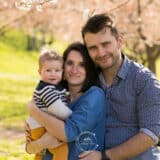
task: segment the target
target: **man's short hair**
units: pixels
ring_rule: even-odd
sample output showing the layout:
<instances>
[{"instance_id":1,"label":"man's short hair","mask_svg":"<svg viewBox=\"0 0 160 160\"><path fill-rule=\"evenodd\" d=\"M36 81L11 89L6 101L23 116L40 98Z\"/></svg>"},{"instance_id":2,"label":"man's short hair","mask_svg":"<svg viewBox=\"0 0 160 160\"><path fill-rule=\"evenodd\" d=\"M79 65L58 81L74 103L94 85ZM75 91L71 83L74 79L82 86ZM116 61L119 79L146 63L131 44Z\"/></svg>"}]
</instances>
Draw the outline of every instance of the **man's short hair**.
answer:
<instances>
[{"instance_id":1,"label":"man's short hair","mask_svg":"<svg viewBox=\"0 0 160 160\"><path fill-rule=\"evenodd\" d=\"M97 33L107 27L108 28L110 28L110 30L113 36L118 40L119 33L118 32L117 28L115 27L113 22L109 15L105 14L107 13L103 13L101 14L97 14L89 18L85 24L82 28L82 31L81 32L83 40L84 40L85 34L88 33Z\"/></svg>"}]
</instances>

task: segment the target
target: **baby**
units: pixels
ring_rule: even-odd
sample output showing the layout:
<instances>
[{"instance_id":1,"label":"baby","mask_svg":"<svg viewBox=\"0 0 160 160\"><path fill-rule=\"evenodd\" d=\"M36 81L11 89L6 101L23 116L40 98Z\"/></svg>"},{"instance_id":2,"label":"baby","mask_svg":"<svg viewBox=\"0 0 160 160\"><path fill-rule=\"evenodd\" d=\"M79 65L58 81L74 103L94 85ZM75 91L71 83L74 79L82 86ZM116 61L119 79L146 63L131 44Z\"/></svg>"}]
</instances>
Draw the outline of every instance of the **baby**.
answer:
<instances>
[{"instance_id":1,"label":"baby","mask_svg":"<svg viewBox=\"0 0 160 160\"><path fill-rule=\"evenodd\" d=\"M35 90L33 95L33 99L35 102L37 107L38 107L42 110L47 112L50 114L52 114L58 118L64 120L72 114L72 111L68 108L67 103L66 94L66 90L58 83L60 83L62 79L63 69L63 58L57 54L54 50L49 49L47 50L43 50L39 58L39 69L38 71L41 78ZM38 123L34 118L30 116L26 120L31 130L30 129L30 134L32 139L35 140L39 139L45 132L45 128ZM54 156L54 160L59 160L58 156L59 156L63 154L66 160L67 160L68 148L67 144L65 143L62 145L54 149L48 149ZM42 160L42 154L37 153L35 157L35 160ZM29 143L27 147L26 145L26 150L28 146L29 148Z\"/></svg>"}]
</instances>

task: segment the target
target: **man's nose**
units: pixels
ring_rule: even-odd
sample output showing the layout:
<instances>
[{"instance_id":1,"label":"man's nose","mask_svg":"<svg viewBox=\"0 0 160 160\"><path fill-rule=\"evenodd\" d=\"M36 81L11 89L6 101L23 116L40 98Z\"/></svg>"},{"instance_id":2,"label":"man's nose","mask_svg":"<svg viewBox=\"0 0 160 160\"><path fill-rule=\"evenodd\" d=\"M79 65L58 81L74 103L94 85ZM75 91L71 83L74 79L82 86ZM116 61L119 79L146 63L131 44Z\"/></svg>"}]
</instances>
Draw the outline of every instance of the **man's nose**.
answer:
<instances>
[{"instance_id":1,"label":"man's nose","mask_svg":"<svg viewBox=\"0 0 160 160\"><path fill-rule=\"evenodd\" d=\"M104 56L105 54L105 49L104 48L100 46L98 49L98 55L100 56Z\"/></svg>"}]
</instances>

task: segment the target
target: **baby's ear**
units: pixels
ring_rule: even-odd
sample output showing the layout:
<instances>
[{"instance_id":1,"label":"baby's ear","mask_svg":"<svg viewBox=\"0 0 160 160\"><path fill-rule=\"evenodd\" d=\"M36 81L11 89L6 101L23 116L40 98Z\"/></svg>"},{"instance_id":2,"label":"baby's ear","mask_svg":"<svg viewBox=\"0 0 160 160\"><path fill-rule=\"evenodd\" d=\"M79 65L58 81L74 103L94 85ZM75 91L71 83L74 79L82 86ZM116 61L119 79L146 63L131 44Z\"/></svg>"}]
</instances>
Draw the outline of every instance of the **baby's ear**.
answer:
<instances>
[{"instance_id":1,"label":"baby's ear","mask_svg":"<svg viewBox=\"0 0 160 160\"><path fill-rule=\"evenodd\" d=\"M41 74L41 70L39 69L38 68L38 73Z\"/></svg>"}]
</instances>

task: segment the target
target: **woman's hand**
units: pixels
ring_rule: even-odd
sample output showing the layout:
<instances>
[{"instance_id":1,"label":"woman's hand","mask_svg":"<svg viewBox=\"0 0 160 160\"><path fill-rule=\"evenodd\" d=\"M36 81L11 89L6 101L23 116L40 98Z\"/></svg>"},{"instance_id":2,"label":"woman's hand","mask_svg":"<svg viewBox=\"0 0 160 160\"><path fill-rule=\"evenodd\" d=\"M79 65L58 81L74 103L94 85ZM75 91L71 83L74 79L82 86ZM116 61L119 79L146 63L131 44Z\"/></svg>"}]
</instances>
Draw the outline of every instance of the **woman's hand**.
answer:
<instances>
[{"instance_id":1,"label":"woman's hand","mask_svg":"<svg viewBox=\"0 0 160 160\"><path fill-rule=\"evenodd\" d=\"M26 152L32 154L43 153L44 149L44 147L43 146L39 144L38 140L34 140L36 141L30 141L30 142L26 144Z\"/></svg>"},{"instance_id":2,"label":"woman's hand","mask_svg":"<svg viewBox=\"0 0 160 160\"><path fill-rule=\"evenodd\" d=\"M43 145L44 148L55 148L63 144L64 142L59 141L57 138L52 136L46 132L39 140L37 140L39 144Z\"/></svg>"}]
</instances>

